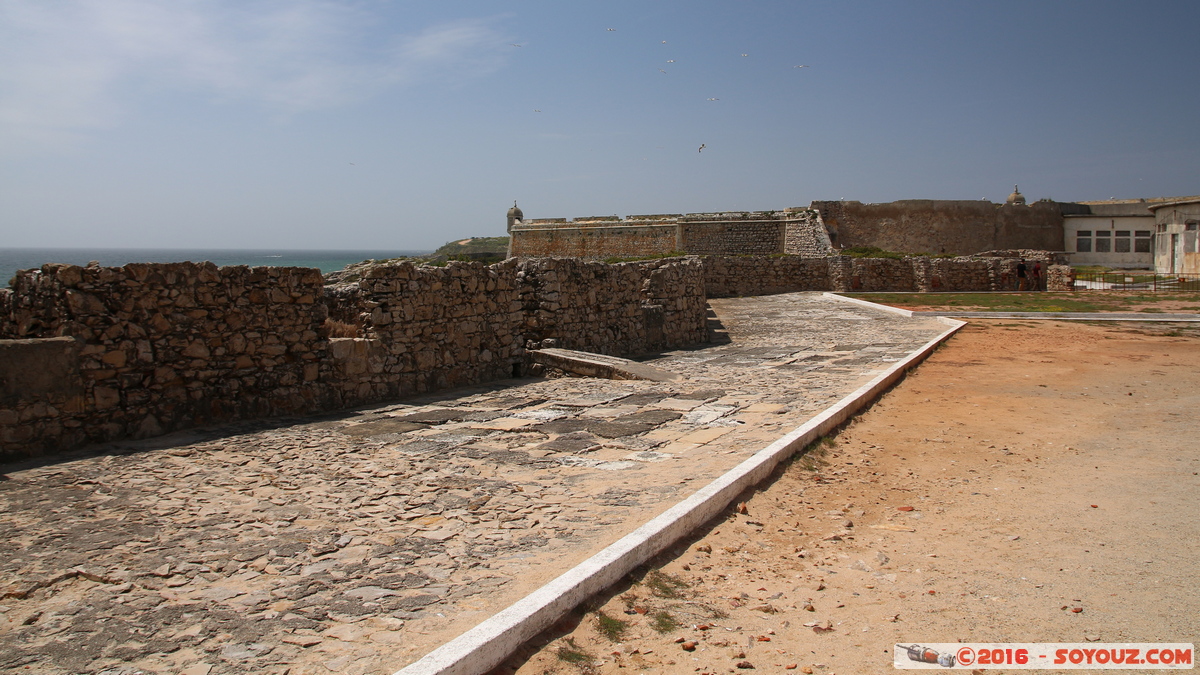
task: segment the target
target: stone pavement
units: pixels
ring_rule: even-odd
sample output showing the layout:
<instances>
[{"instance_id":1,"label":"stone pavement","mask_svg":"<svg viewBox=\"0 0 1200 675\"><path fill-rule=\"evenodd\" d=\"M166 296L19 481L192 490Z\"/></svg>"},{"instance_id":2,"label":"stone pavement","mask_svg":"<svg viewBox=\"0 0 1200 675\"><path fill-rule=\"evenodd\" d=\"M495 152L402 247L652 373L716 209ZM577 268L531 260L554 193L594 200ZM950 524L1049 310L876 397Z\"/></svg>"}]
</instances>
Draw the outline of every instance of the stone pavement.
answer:
<instances>
[{"instance_id":1,"label":"stone pavement","mask_svg":"<svg viewBox=\"0 0 1200 675\"><path fill-rule=\"evenodd\" d=\"M677 383L544 377L513 380L334 415L231 425L101 448L40 465L9 465L0 484L0 670L46 673L187 673L391 673L569 569L836 401L945 329L932 318L904 318L808 293L709 301L715 313L713 345L660 355L652 364L685 376Z\"/></svg>"}]
</instances>

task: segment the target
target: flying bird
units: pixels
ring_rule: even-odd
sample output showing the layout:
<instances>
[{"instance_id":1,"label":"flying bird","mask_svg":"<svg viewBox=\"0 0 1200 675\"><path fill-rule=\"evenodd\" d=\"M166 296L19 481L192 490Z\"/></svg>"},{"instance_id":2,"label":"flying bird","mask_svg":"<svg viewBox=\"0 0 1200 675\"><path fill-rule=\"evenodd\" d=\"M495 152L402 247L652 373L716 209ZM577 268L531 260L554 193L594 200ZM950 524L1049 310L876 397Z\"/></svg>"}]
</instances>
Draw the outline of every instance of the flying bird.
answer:
<instances>
[{"instance_id":1,"label":"flying bird","mask_svg":"<svg viewBox=\"0 0 1200 675\"><path fill-rule=\"evenodd\" d=\"M664 40L660 42L663 44L666 44L667 42L668 41Z\"/></svg>"},{"instance_id":2,"label":"flying bird","mask_svg":"<svg viewBox=\"0 0 1200 675\"><path fill-rule=\"evenodd\" d=\"M658 70L664 74L668 74L666 73L668 72L660 68Z\"/></svg>"},{"instance_id":3,"label":"flying bird","mask_svg":"<svg viewBox=\"0 0 1200 675\"><path fill-rule=\"evenodd\" d=\"M671 60L667 60L667 63L673 63L676 61L672 59Z\"/></svg>"},{"instance_id":4,"label":"flying bird","mask_svg":"<svg viewBox=\"0 0 1200 675\"><path fill-rule=\"evenodd\" d=\"M804 65L795 65L794 68L806 68L810 66Z\"/></svg>"},{"instance_id":5,"label":"flying bird","mask_svg":"<svg viewBox=\"0 0 1200 675\"><path fill-rule=\"evenodd\" d=\"M748 57L748 54L744 53L742 53L741 56L744 57Z\"/></svg>"},{"instance_id":6,"label":"flying bird","mask_svg":"<svg viewBox=\"0 0 1200 675\"><path fill-rule=\"evenodd\" d=\"M698 152L702 152L702 150L706 148L706 144L704 144L702 143L700 147L699 145Z\"/></svg>"},{"instance_id":7,"label":"flying bird","mask_svg":"<svg viewBox=\"0 0 1200 675\"><path fill-rule=\"evenodd\" d=\"M718 98L709 98L706 100L710 101L714 101L721 100Z\"/></svg>"},{"instance_id":8,"label":"flying bird","mask_svg":"<svg viewBox=\"0 0 1200 675\"><path fill-rule=\"evenodd\" d=\"M517 47L523 47L523 45L522 44L510 43L510 46Z\"/></svg>"},{"instance_id":9,"label":"flying bird","mask_svg":"<svg viewBox=\"0 0 1200 675\"><path fill-rule=\"evenodd\" d=\"M534 109L535 114L536 113L538 113L543 112L539 109Z\"/></svg>"},{"instance_id":10,"label":"flying bird","mask_svg":"<svg viewBox=\"0 0 1200 675\"><path fill-rule=\"evenodd\" d=\"M607 31L616 31L616 29L614 28L607 28Z\"/></svg>"}]
</instances>

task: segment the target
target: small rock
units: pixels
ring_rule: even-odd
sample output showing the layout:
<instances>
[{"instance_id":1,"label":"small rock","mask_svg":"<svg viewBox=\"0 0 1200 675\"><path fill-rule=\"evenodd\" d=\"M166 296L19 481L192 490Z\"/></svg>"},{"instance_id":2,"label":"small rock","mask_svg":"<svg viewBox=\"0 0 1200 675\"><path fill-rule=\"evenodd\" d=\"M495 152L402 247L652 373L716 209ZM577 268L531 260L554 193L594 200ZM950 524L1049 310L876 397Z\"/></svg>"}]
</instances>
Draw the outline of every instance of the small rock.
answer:
<instances>
[{"instance_id":1,"label":"small rock","mask_svg":"<svg viewBox=\"0 0 1200 675\"><path fill-rule=\"evenodd\" d=\"M1085 637L1085 641L1094 642L1096 642L1100 640L1100 636L1096 635L1086 635Z\"/></svg>"},{"instance_id":2,"label":"small rock","mask_svg":"<svg viewBox=\"0 0 1200 675\"><path fill-rule=\"evenodd\" d=\"M694 550L705 553L712 553L712 547L707 544L702 544L696 546Z\"/></svg>"},{"instance_id":3,"label":"small rock","mask_svg":"<svg viewBox=\"0 0 1200 675\"><path fill-rule=\"evenodd\" d=\"M736 508L738 513L743 515L748 513L748 508L745 502L738 503Z\"/></svg>"},{"instance_id":4,"label":"small rock","mask_svg":"<svg viewBox=\"0 0 1200 675\"><path fill-rule=\"evenodd\" d=\"M737 663L736 666L739 669L754 669L753 664L748 661L744 660Z\"/></svg>"},{"instance_id":5,"label":"small rock","mask_svg":"<svg viewBox=\"0 0 1200 675\"><path fill-rule=\"evenodd\" d=\"M300 635L287 635L281 638L281 642L307 648L321 643L322 639L314 636Z\"/></svg>"},{"instance_id":6,"label":"small rock","mask_svg":"<svg viewBox=\"0 0 1200 675\"><path fill-rule=\"evenodd\" d=\"M694 651L697 646L697 641L685 641L681 643L681 647L686 651Z\"/></svg>"}]
</instances>

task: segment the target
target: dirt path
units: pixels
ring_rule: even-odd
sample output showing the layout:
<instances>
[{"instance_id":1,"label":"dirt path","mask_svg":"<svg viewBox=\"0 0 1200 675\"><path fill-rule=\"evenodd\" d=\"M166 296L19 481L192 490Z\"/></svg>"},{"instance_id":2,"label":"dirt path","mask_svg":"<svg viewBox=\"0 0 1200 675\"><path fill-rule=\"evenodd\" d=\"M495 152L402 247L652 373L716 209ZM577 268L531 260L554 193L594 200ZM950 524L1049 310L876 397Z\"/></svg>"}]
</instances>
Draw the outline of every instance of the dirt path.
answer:
<instances>
[{"instance_id":1,"label":"dirt path","mask_svg":"<svg viewBox=\"0 0 1200 675\"><path fill-rule=\"evenodd\" d=\"M873 673L891 671L892 644L951 642L1188 642L1200 635L1200 594L1194 581L1200 557L1200 442L1200 328L975 320L828 444L794 463L735 510L662 559L644 577L623 586L535 642L500 670L525 674L591 672L719 673L736 672Z\"/></svg>"}]
</instances>

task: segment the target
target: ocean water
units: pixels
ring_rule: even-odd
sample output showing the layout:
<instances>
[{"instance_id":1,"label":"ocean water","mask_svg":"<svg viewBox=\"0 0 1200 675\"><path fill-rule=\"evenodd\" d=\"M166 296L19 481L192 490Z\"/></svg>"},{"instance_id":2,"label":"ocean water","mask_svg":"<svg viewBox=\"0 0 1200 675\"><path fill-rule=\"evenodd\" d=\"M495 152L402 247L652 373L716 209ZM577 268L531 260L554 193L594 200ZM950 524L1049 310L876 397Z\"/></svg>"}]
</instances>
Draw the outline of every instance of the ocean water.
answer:
<instances>
[{"instance_id":1,"label":"ocean water","mask_svg":"<svg viewBox=\"0 0 1200 675\"><path fill-rule=\"evenodd\" d=\"M45 249L23 248L0 248L0 288L7 287L15 272L22 269L37 268L46 263L64 263L83 265L94 260L105 266L120 266L130 263L165 262L212 262L219 266L241 265L256 266L288 266L315 267L326 273L339 270L350 264L370 259L384 259L425 254L432 251L400 250L282 250L186 249L77 249L63 248Z\"/></svg>"}]
</instances>

